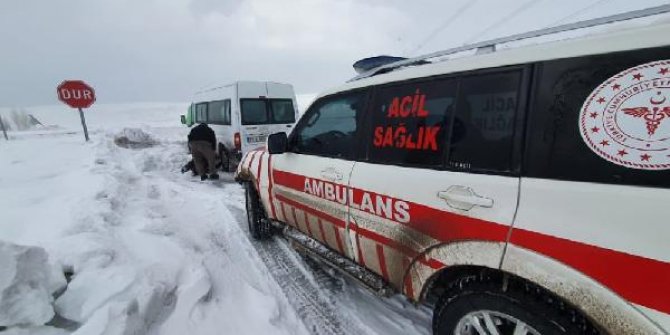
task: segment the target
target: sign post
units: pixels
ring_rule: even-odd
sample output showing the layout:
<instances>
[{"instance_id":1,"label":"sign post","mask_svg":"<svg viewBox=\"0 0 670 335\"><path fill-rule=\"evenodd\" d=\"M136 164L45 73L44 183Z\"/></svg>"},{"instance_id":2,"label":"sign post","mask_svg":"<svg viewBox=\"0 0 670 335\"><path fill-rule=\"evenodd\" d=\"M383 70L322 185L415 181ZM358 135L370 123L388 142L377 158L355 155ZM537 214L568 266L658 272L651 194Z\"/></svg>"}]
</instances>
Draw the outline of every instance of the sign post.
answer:
<instances>
[{"instance_id":1,"label":"sign post","mask_svg":"<svg viewBox=\"0 0 670 335\"><path fill-rule=\"evenodd\" d=\"M89 141L89 137L86 124L84 115L82 109L83 108L78 108L79 113L83 129L86 141Z\"/></svg>"},{"instance_id":2,"label":"sign post","mask_svg":"<svg viewBox=\"0 0 670 335\"><path fill-rule=\"evenodd\" d=\"M86 141L89 141L89 137L84 115L82 109L90 107L95 101L95 92L93 88L80 80L72 80L68 81L63 81L57 88L57 92L59 100L71 107L78 109L85 137Z\"/></svg>"}]
</instances>

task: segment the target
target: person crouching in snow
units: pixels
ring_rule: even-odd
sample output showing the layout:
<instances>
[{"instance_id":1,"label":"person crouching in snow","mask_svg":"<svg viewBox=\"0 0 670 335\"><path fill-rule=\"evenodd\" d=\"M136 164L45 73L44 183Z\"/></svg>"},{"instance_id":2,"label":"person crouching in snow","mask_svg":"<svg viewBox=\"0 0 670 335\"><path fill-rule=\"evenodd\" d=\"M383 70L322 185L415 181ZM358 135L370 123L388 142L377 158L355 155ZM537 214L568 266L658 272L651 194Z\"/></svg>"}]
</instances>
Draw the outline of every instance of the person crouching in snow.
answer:
<instances>
[{"instance_id":1,"label":"person crouching in snow","mask_svg":"<svg viewBox=\"0 0 670 335\"><path fill-rule=\"evenodd\" d=\"M201 123L193 128L188 135L188 142L195 165L195 171L201 176L201 180L206 180L209 173L209 178L214 179L218 179L219 175L216 173L215 160L216 137L214 131L204 123Z\"/></svg>"}]
</instances>

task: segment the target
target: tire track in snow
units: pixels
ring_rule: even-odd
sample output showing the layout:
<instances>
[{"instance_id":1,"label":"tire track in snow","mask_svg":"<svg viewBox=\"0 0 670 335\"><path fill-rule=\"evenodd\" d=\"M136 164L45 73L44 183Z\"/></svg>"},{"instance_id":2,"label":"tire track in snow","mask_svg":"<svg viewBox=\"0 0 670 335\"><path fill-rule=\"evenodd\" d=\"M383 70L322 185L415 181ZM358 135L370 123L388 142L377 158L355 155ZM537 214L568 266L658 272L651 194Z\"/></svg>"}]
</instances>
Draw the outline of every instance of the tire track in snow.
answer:
<instances>
[{"instance_id":1,"label":"tire track in snow","mask_svg":"<svg viewBox=\"0 0 670 335\"><path fill-rule=\"evenodd\" d=\"M290 301L294 306L310 331L315 334L431 334L431 310L426 307L416 307L406 301L404 297L397 295L390 298L381 298L343 276L334 270L319 264L307 257L303 257L289 246L287 241L277 236L267 241L253 241L246 233L270 271L282 288ZM243 231L248 232L243 192L240 187L238 192L239 196L238 207L229 207ZM225 187L229 194L236 190L228 190L230 188L238 189L237 185L230 185Z\"/></svg>"},{"instance_id":2,"label":"tire track in snow","mask_svg":"<svg viewBox=\"0 0 670 335\"><path fill-rule=\"evenodd\" d=\"M317 335L359 334L363 333L352 320L348 320L339 310L332 300L326 297L323 286L328 280L314 280L309 276L308 271L299 261L293 251L289 248L284 240L275 237L267 241L251 241L265 264L268 268L303 321L310 332ZM242 229L247 230L246 216L245 212L238 208L230 208ZM330 288L337 290L334 286Z\"/></svg>"}]
</instances>

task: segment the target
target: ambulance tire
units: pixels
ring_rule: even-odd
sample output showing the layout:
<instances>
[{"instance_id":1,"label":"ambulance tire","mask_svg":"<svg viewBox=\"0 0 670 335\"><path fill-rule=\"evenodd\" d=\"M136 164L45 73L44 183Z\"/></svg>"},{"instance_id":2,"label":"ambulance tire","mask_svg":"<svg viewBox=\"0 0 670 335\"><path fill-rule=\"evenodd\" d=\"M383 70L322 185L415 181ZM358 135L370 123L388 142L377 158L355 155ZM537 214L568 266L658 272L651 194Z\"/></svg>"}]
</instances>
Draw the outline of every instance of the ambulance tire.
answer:
<instances>
[{"instance_id":1,"label":"ambulance tire","mask_svg":"<svg viewBox=\"0 0 670 335\"><path fill-rule=\"evenodd\" d=\"M530 327L527 334L558 335L595 335L600 334L590 321L576 310L546 290L523 280L496 274L478 274L463 277L451 283L439 299L435 307L433 319L433 333L437 335L479 333L471 326L467 326L469 320L477 319L482 320L485 313L492 319L499 329L495 329L502 335L513 334L517 324L522 323ZM486 328L486 324L482 321L479 325Z\"/></svg>"},{"instance_id":2,"label":"ambulance tire","mask_svg":"<svg viewBox=\"0 0 670 335\"><path fill-rule=\"evenodd\" d=\"M247 182L245 186L246 209L249 231L253 239L258 240L262 240L270 238L272 236L273 228L266 216L265 212L258 195L254 187L253 183Z\"/></svg>"}]
</instances>

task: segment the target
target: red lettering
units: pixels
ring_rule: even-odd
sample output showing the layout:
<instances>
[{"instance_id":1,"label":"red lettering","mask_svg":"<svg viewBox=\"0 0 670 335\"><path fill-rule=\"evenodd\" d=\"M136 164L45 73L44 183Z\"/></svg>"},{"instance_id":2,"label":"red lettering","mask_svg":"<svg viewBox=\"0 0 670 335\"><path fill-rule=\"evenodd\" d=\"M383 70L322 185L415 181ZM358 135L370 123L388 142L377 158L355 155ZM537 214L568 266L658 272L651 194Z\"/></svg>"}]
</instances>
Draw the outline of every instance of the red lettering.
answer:
<instances>
[{"instance_id":1,"label":"red lettering","mask_svg":"<svg viewBox=\"0 0 670 335\"><path fill-rule=\"evenodd\" d=\"M412 108L412 115L417 115L417 110L419 101L419 97L420 93L419 89L417 89L413 99Z\"/></svg>"},{"instance_id":2,"label":"red lettering","mask_svg":"<svg viewBox=\"0 0 670 335\"><path fill-rule=\"evenodd\" d=\"M437 134L440 128L441 127L438 126L434 127L427 127L424 133L424 140L423 147L424 151L425 149L429 148L434 151L437 151L437 143L436 138Z\"/></svg>"},{"instance_id":3,"label":"red lettering","mask_svg":"<svg viewBox=\"0 0 670 335\"><path fill-rule=\"evenodd\" d=\"M423 137L424 129L426 127L419 127L418 131L417 142L417 148L422 148Z\"/></svg>"},{"instance_id":4,"label":"red lettering","mask_svg":"<svg viewBox=\"0 0 670 335\"><path fill-rule=\"evenodd\" d=\"M408 149L415 149L417 148L416 143L415 144L412 140L412 134L410 134L409 136L408 134L405 144L405 148Z\"/></svg>"},{"instance_id":5,"label":"red lettering","mask_svg":"<svg viewBox=\"0 0 670 335\"><path fill-rule=\"evenodd\" d=\"M356 202L354 196L355 193L354 193L353 189L349 188L348 191L348 198L352 207L355 209L360 209L360 207Z\"/></svg>"},{"instance_id":6,"label":"red lettering","mask_svg":"<svg viewBox=\"0 0 670 335\"><path fill-rule=\"evenodd\" d=\"M395 118L399 117L399 111L398 113L399 107L399 97L398 99L397 97L393 99L391 105L388 110L387 116L388 118L392 118L395 117Z\"/></svg>"},{"instance_id":7,"label":"red lettering","mask_svg":"<svg viewBox=\"0 0 670 335\"><path fill-rule=\"evenodd\" d=\"M395 130L394 136L396 140L395 145L397 148L401 148L404 146L406 137L405 135L406 133L406 129L403 124Z\"/></svg>"},{"instance_id":8,"label":"red lettering","mask_svg":"<svg viewBox=\"0 0 670 335\"><path fill-rule=\"evenodd\" d=\"M425 100L426 96L425 94L420 96L419 108L417 114L418 117L427 117L429 113L428 111L424 109L425 105Z\"/></svg>"},{"instance_id":9,"label":"red lettering","mask_svg":"<svg viewBox=\"0 0 670 335\"><path fill-rule=\"evenodd\" d=\"M428 127L420 126L415 132L408 132L408 130L404 124L400 124L399 126L375 127L373 141L373 145L376 147L393 147L401 149L414 150L428 150L437 151L438 149L437 136L440 130L440 126Z\"/></svg>"},{"instance_id":10,"label":"red lettering","mask_svg":"<svg viewBox=\"0 0 670 335\"><path fill-rule=\"evenodd\" d=\"M404 117L408 117L411 113L411 107L409 106L412 102L412 96L405 96L400 104L400 108L399 110L400 116Z\"/></svg>"},{"instance_id":11,"label":"red lettering","mask_svg":"<svg viewBox=\"0 0 670 335\"><path fill-rule=\"evenodd\" d=\"M375 128L374 135L373 145L377 147L381 146L382 145L383 137L383 127L380 126Z\"/></svg>"},{"instance_id":12,"label":"red lettering","mask_svg":"<svg viewBox=\"0 0 670 335\"><path fill-rule=\"evenodd\" d=\"M389 126L390 127L387 127L385 135L382 143L382 147L391 146L393 146L393 127Z\"/></svg>"}]
</instances>

